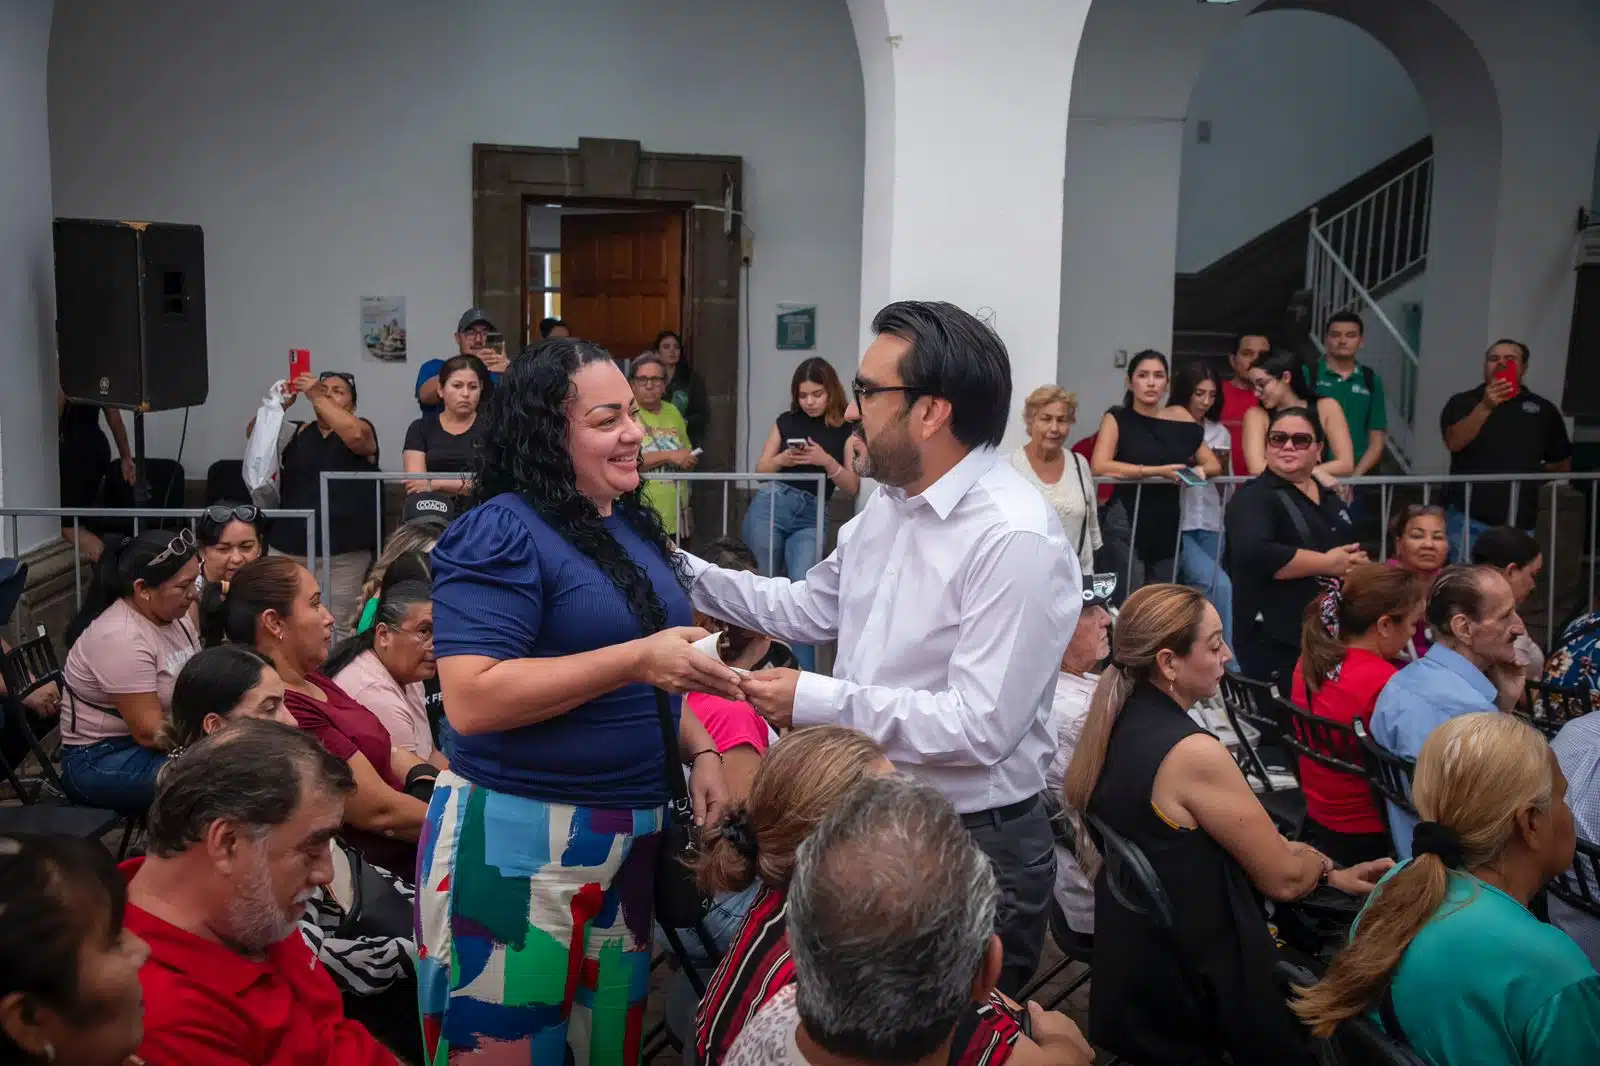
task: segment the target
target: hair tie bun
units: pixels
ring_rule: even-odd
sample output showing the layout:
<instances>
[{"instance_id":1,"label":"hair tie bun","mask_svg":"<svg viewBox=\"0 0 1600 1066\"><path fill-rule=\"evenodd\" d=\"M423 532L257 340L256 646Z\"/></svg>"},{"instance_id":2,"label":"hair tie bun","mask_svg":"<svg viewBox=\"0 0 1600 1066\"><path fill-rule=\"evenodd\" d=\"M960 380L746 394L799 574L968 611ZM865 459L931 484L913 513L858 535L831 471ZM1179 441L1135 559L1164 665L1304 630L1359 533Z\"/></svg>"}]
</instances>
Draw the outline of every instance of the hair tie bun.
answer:
<instances>
[{"instance_id":1,"label":"hair tie bun","mask_svg":"<svg viewBox=\"0 0 1600 1066\"><path fill-rule=\"evenodd\" d=\"M1412 849L1415 857L1430 854L1439 858L1448 869L1461 869L1464 863L1462 837L1454 830L1435 821L1420 821L1414 831Z\"/></svg>"},{"instance_id":2,"label":"hair tie bun","mask_svg":"<svg viewBox=\"0 0 1600 1066\"><path fill-rule=\"evenodd\" d=\"M747 812L743 809L738 809L727 815L720 826L721 835L746 861L755 862L759 854L759 850L753 828L750 824Z\"/></svg>"}]
</instances>

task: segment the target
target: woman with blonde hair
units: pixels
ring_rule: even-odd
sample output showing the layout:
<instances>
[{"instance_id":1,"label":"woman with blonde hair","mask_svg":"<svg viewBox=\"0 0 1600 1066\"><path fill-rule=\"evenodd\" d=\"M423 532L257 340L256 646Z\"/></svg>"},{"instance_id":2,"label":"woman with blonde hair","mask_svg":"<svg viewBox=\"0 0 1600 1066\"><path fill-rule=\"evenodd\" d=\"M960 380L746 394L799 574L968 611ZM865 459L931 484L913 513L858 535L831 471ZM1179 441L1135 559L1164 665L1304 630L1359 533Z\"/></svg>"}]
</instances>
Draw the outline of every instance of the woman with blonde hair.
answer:
<instances>
[{"instance_id":1,"label":"woman with blonde hair","mask_svg":"<svg viewBox=\"0 0 1600 1066\"><path fill-rule=\"evenodd\" d=\"M429 554L449 525L445 521L432 518L417 518L400 525L391 533L381 553L369 571L362 585L357 612L349 618L347 632L358 632L366 615L377 608L375 601L380 592L389 568L400 558L416 553Z\"/></svg>"},{"instance_id":2,"label":"woman with blonde hair","mask_svg":"<svg viewBox=\"0 0 1600 1066\"><path fill-rule=\"evenodd\" d=\"M1166 583L1143 587L1125 601L1114 632L1111 665L1101 674L1064 786L1066 805L1141 849L1170 900L1171 926L1123 905L1106 886L1107 873L1092 848L1081 847L1086 869L1095 875L1095 991L1089 1018L1091 1042L1133 1062L1152 1063L1213 1062L1228 1055L1236 1066L1278 1066L1312 1061L1272 977L1277 951L1259 897L1292 902L1324 884L1362 895L1390 864L1387 860L1339 870L1321 852L1283 839L1223 744L1188 716L1188 707L1215 694L1230 656L1217 612L1199 591Z\"/></svg>"},{"instance_id":3,"label":"woman with blonde hair","mask_svg":"<svg viewBox=\"0 0 1600 1066\"><path fill-rule=\"evenodd\" d=\"M1315 1034L1325 1036L1358 1013L1377 1017L1390 1036L1404 1040L1428 1062L1460 1066L1570 1064L1593 1061L1600 1044L1600 977L1568 935L1532 916L1527 905L1551 878L1569 868L1575 849L1574 819L1565 801L1566 781L1546 742L1533 728L1511 716L1486 711L1457 717L1438 725L1420 750L1412 797L1421 817L1414 836L1414 858L1383 879L1359 916L1351 941L1316 985L1298 991L1293 1009Z\"/></svg>"},{"instance_id":4,"label":"woman with blonde hair","mask_svg":"<svg viewBox=\"0 0 1600 1066\"><path fill-rule=\"evenodd\" d=\"M1077 415L1077 396L1052 383L1035 388L1024 401L1023 418L1029 441L1010 455L1010 464L1040 491L1056 512L1068 541L1076 550L1083 575L1094 573L1094 552L1103 546L1097 513L1096 494L1089 460L1065 447Z\"/></svg>"}]
</instances>

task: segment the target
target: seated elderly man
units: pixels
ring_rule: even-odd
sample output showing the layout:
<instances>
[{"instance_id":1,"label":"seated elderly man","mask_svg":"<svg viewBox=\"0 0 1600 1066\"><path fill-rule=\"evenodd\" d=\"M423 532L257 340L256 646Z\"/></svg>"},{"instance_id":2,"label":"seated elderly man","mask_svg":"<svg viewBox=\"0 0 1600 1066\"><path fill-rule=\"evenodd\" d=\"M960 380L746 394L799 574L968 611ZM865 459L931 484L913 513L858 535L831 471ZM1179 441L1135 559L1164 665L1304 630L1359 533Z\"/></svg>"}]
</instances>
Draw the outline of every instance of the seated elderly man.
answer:
<instances>
[{"instance_id":1,"label":"seated elderly man","mask_svg":"<svg viewBox=\"0 0 1600 1066\"><path fill-rule=\"evenodd\" d=\"M1003 948L994 932L998 894L994 870L949 801L935 789L904 775L870 780L852 790L800 847L788 898L787 920L795 979L749 1022L729 1050L725 1066L945 1066L957 1025L970 1003L985 1003L1000 974ZM1087 1043L1070 1019L1028 1004L1037 1066L1086 1066L1093 1058Z\"/></svg>"},{"instance_id":2,"label":"seated elderly man","mask_svg":"<svg viewBox=\"0 0 1600 1066\"><path fill-rule=\"evenodd\" d=\"M1526 632L1517 611L1517 598L1505 575L1491 565L1458 565L1443 568L1432 582L1425 616L1435 642L1423 657L1406 665L1385 684L1376 701L1371 721L1371 737L1387 751L1414 761L1431 731L1444 721L1468 713L1511 710L1520 702L1526 679L1517 651L1517 642ZM1409 859L1416 818L1389 803L1389 823L1398 858Z\"/></svg>"},{"instance_id":3,"label":"seated elderly man","mask_svg":"<svg viewBox=\"0 0 1600 1066\"><path fill-rule=\"evenodd\" d=\"M1057 750L1045 774L1054 826L1059 824L1064 777L1085 724L1098 677L1096 671L1109 654L1109 598L1116 588L1116 574L1097 574L1085 580L1084 601L1073 636L1065 650L1052 703L1051 726L1057 738ZM1057 859L1054 901L1071 932L1082 937L1092 936L1094 929L1094 892L1073 851L1062 844L1059 833L1055 849Z\"/></svg>"},{"instance_id":4,"label":"seated elderly man","mask_svg":"<svg viewBox=\"0 0 1600 1066\"><path fill-rule=\"evenodd\" d=\"M147 857L123 864L129 882L126 927L149 943L151 954L140 973L145 1003L145 1035L139 1053L149 1063L181 1066L395 1066L397 1059L358 1023L345 1018L339 989L302 939L296 924L312 892L333 879L329 842L341 826L346 798L355 789L350 769L305 732L270 721L248 721L206 737L162 770L148 821Z\"/></svg>"}]
</instances>

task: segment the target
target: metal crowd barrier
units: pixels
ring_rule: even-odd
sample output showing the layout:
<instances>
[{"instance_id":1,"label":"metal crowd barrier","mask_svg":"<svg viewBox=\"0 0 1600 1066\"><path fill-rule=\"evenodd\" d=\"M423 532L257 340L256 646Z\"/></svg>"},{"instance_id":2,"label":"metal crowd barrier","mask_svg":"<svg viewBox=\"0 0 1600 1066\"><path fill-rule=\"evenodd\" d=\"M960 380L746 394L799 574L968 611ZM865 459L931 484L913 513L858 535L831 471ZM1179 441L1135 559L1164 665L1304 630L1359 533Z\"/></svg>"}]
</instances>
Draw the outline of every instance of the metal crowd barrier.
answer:
<instances>
[{"instance_id":1,"label":"metal crowd barrier","mask_svg":"<svg viewBox=\"0 0 1600 1066\"><path fill-rule=\"evenodd\" d=\"M1386 561L1389 548L1388 527L1395 488L1420 488L1424 505L1431 503L1434 495L1451 485L1464 486L1460 510L1486 525L1497 525L1472 511L1473 486L1487 484L1511 486L1505 524L1516 526L1522 485L1568 484L1588 489L1587 537L1588 595L1583 612L1595 609L1597 570L1597 504L1600 500L1600 472L1544 472L1517 475L1371 475L1338 479L1340 485L1355 491L1366 488L1379 489L1380 543L1379 561ZM1549 543L1541 549L1545 566L1539 583L1546 585L1546 641L1554 644L1558 560L1557 541L1560 492L1549 494ZM1129 516L1128 563L1124 570L1124 588L1131 590L1140 504L1145 485L1186 490L1163 478L1148 478L1136 481L1107 477L1094 477L1095 487L1134 484L1134 503ZM1208 479L1203 487L1223 486L1225 508L1233 487L1253 480L1251 476L1227 475ZM1459 561L1470 559L1472 523L1463 522L1459 542L1452 546ZM1175 581L1183 551L1181 521L1176 531L1172 566ZM1226 544L1225 533L1218 536L1214 564L1220 567Z\"/></svg>"},{"instance_id":2,"label":"metal crowd barrier","mask_svg":"<svg viewBox=\"0 0 1600 1066\"><path fill-rule=\"evenodd\" d=\"M665 481L674 483L674 513L682 516L681 482L718 481L723 483L721 514L722 536L728 535L730 514L730 488L734 483L771 481L776 482L815 481L817 486L816 542L814 564L825 555L826 533L826 475L747 472L647 472L643 477L645 481ZM471 476L465 473L431 472L424 474L400 471L323 471L320 484L320 527L324 546L330 542L330 493L332 483L338 481L373 482L375 497L375 534L378 553L384 542L382 482L422 480L466 480ZM324 588L331 588L331 554L324 552L320 580ZM772 558L775 541L775 509L769 514L768 559Z\"/></svg>"},{"instance_id":3,"label":"metal crowd barrier","mask_svg":"<svg viewBox=\"0 0 1600 1066\"><path fill-rule=\"evenodd\" d=\"M83 592L81 570L82 559L79 537L82 519L131 519L134 536L139 534L140 519L187 519L192 531L206 512L207 508L59 508L0 507L0 516L7 520L8 548L14 555L20 552L19 521L23 518L71 518L75 606L81 608L83 601ZM308 549L307 568L316 574L315 512L309 509L266 509L260 513L269 520L300 520L305 522Z\"/></svg>"}]
</instances>

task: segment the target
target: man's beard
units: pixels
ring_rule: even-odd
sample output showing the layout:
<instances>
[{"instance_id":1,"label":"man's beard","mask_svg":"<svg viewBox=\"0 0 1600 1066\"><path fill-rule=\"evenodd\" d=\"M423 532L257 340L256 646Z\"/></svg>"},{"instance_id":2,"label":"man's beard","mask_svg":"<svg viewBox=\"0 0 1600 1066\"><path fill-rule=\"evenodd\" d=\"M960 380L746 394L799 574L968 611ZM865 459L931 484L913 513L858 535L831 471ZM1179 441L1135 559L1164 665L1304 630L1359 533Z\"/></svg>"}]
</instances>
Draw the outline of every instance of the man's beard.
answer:
<instances>
[{"instance_id":1,"label":"man's beard","mask_svg":"<svg viewBox=\"0 0 1600 1066\"><path fill-rule=\"evenodd\" d=\"M269 866L263 861L251 875L240 884L228 908L229 942L236 950L248 954L259 954L295 932L300 908L293 919L286 915L275 898Z\"/></svg>"},{"instance_id":2,"label":"man's beard","mask_svg":"<svg viewBox=\"0 0 1600 1066\"><path fill-rule=\"evenodd\" d=\"M910 440L905 419L897 419L887 430L868 441L862 423L857 423L854 432L864 441L865 447L856 453L855 471L859 477L869 478L894 487L904 487L922 478L923 468L921 456Z\"/></svg>"}]
</instances>

